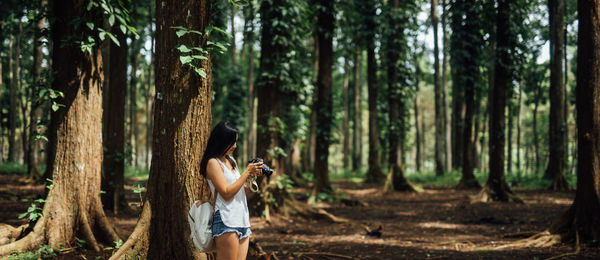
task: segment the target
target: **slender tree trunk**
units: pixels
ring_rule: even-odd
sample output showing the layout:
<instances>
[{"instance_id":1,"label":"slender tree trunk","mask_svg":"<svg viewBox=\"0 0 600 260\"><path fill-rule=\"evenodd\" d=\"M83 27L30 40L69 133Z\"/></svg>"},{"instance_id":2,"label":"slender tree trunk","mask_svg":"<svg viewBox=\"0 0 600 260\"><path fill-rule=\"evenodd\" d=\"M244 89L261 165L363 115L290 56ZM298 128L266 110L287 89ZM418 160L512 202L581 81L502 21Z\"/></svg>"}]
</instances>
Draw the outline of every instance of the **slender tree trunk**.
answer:
<instances>
[{"instance_id":1,"label":"slender tree trunk","mask_svg":"<svg viewBox=\"0 0 600 260\"><path fill-rule=\"evenodd\" d=\"M101 54L97 46L89 52L82 52L78 45L70 44L55 44L53 52L53 89L64 93L64 97L57 100L65 106L53 112L49 130L49 168L52 173L53 186L49 192L42 210L43 216L37 220L31 232L15 242L0 247L0 256L5 256L16 250L29 251L43 244L47 244L53 247L72 244L76 238L85 240L88 247L99 253L100 249L96 236L108 244L120 239L106 218L100 200L100 186L102 154L102 136L98 133L101 126L101 95L103 75ZM54 15L56 21L51 24L53 42L63 42L83 33L82 27L64 26L72 23L75 18L93 22L98 25L102 18L99 9L86 10L84 1L64 1L54 3Z\"/></svg>"},{"instance_id":2,"label":"slender tree trunk","mask_svg":"<svg viewBox=\"0 0 600 260\"><path fill-rule=\"evenodd\" d=\"M414 119L415 129L416 137L415 135L416 151L416 157L415 166L417 172L421 172L422 162L422 151L421 142L422 136L424 129L420 127L419 109L420 105L419 93L420 73L420 67L418 63L418 59L415 58L415 66L416 70L415 74L415 89L414 112Z\"/></svg>"},{"instance_id":3,"label":"slender tree trunk","mask_svg":"<svg viewBox=\"0 0 600 260\"><path fill-rule=\"evenodd\" d=\"M565 143L566 136L565 103L565 94L564 90L562 58L564 46L564 39L563 35L564 27L564 0L548 0L548 6L550 13L550 90L549 94L550 98L549 133L549 156L548 165L544 174L545 178L552 179L552 183L549 189L554 190L567 190L568 186L564 174L566 152Z\"/></svg>"},{"instance_id":4,"label":"slender tree trunk","mask_svg":"<svg viewBox=\"0 0 600 260\"><path fill-rule=\"evenodd\" d=\"M17 85L18 79L17 72L18 66L15 64L18 59L18 55L13 55L13 46L15 50L14 54L17 53L18 44L14 47L15 38L11 33L9 40L9 47L8 64L10 88L9 91L9 100L10 104L9 111L9 141L8 139L9 149L8 158L9 162L16 162L16 156L17 151L16 146L16 125L17 109L16 98L18 83Z\"/></svg>"},{"instance_id":5,"label":"slender tree trunk","mask_svg":"<svg viewBox=\"0 0 600 260\"><path fill-rule=\"evenodd\" d=\"M131 152L131 165L135 167L137 166L137 138L138 133L137 128L138 124L137 113L137 77L139 49L140 43L135 39L135 35L131 35L131 45L129 59L131 66L131 70L129 86L129 117L130 121L129 134L128 132ZM112 56L112 50L111 50L111 68L114 68L112 64L116 64L118 66L123 66L113 62L112 57L116 57L121 62L126 64L127 50L126 48L125 51L119 51L121 56ZM123 88L126 88L126 72L122 72L125 79L123 82ZM112 71L110 75L114 75Z\"/></svg>"},{"instance_id":6,"label":"slender tree trunk","mask_svg":"<svg viewBox=\"0 0 600 260\"><path fill-rule=\"evenodd\" d=\"M248 83L248 130L248 144L247 149L248 159L252 158L256 156L256 130L255 123L256 119L255 98L254 75L254 63L253 32L250 32L247 47L248 45L248 54L249 66L247 79Z\"/></svg>"},{"instance_id":7,"label":"slender tree trunk","mask_svg":"<svg viewBox=\"0 0 600 260\"><path fill-rule=\"evenodd\" d=\"M506 170L508 174L512 173L512 142L513 136L512 138L514 119L513 121L514 113L514 105L511 97L509 97L508 106L507 104L508 111L508 115L507 122L508 120L507 139L506 141L507 143L506 155L507 159L506 166ZM512 91L509 92L512 93Z\"/></svg>"},{"instance_id":8,"label":"slender tree trunk","mask_svg":"<svg viewBox=\"0 0 600 260\"><path fill-rule=\"evenodd\" d=\"M115 35L121 46L117 46L113 41L110 45L110 68L109 76L110 80L107 92L108 104L104 113L104 120L106 135L104 139L104 149L103 172L101 189L106 192L101 197L105 210L112 210L116 215L120 208L126 208L126 203L124 191L124 167L125 151L124 147L125 139L125 104L127 84L127 47L126 36L117 27L113 27L112 33ZM131 78L135 77L134 71ZM131 124L131 128L134 128L134 124ZM135 69L134 65L131 69Z\"/></svg>"},{"instance_id":9,"label":"slender tree trunk","mask_svg":"<svg viewBox=\"0 0 600 260\"><path fill-rule=\"evenodd\" d=\"M315 180L315 194L322 191L328 192L332 191L329 179L328 165L331 130L333 117L332 112L332 68L334 56L332 39L334 27L334 6L333 1L324 0L319 3L319 7L317 25L319 32L318 36L319 50L319 69L317 79L318 92L315 109L317 113L316 145L314 170Z\"/></svg>"},{"instance_id":10,"label":"slender tree trunk","mask_svg":"<svg viewBox=\"0 0 600 260\"><path fill-rule=\"evenodd\" d=\"M391 11L387 18L388 26L394 30L390 30L387 43L388 46L386 56L388 83L389 129L389 166L388 181L391 178L391 183L394 190L399 191L415 191L414 187L407 180L404 175L403 150L402 146L404 133L403 125L405 121L404 116L406 113L403 95L407 75L401 71L401 66L404 66L403 60L407 59L406 55L408 47L401 29L406 23L401 16L400 12L408 12L398 10L400 8L400 0L393 0L389 3ZM384 186L384 192L390 188L387 180Z\"/></svg>"},{"instance_id":11,"label":"slender tree trunk","mask_svg":"<svg viewBox=\"0 0 600 260\"><path fill-rule=\"evenodd\" d=\"M522 97L522 91L523 85L522 83L523 81L521 77L518 96L517 121L517 146L516 165L516 169L520 175L522 171L521 166L521 119Z\"/></svg>"},{"instance_id":12,"label":"slender tree trunk","mask_svg":"<svg viewBox=\"0 0 600 260\"><path fill-rule=\"evenodd\" d=\"M23 31L23 24L19 21L17 36L16 40L15 57L15 66L13 67L15 76L16 85L15 107L14 116L15 122L15 140L17 128L16 124L19 116L17 112L20 110L22 118L21 124L22 128L20 141L21 141L19 152L18 150L19 155L23 155L23 163L26 163L28 161L27 156L28 155L27 150L27 120L27 101L22 98L23 96L27 96L27 90L22 88L23 75L23 70L21 67L21 46ZM15 142L15 149L17 145Z\"/></svg>"},{"instance_id":13,"label":"slender tree trunk","mask_svg":"<svg viewBox=\"0 0 600 260\"><path fill-rule=\"evenodd\" d=\"M356 51L354 58L354 124L354 132L353 130L354 140L353 154L352 167L355 172L361 167L362 151L362 119L361 121L362 109L361 103L362 101L362 87L362 80L361 76L362 72L361 68L362 62L361 55L362 57L362 52L360 49Z\"/></svg>"},{"instance_id":14,"label":"slender tree trunk","mask_svg":"<svg viewBox=\"0 0 600 260\"><path fill-rule=\"evenodd\" d=\"M440 65L439 59L438 36L438 20L436 12L437 6L437 0L431 0L431 18L433 30L434 56L434 79L435 113L435 158L436 176L440 176L444 174L445 165L444 167L445 158L444 153L445 149L444 144L444 125L443 93L440 81L440 73L439 69Z\"/></svg>"},{"instance_id":15,"label":"slender tree trunk","mask_svg":"<svg viewBox=\"0 0 600 260\"><path fill-rule=\"evenodd\" d=\"M39 171L38 167L40 159L40 147L41 143L36 140L38 135L40 135L38 128L41 122L43 114L42 102L39 96L40 86L44 83L41 81L42 63L43 58L42 47L43 41L46 37L42 36L45 30L46 16L47 0L42 0L40 3L40 7L36 16L36 23L33 46L33 83L31 97L32 100L30 117L31 122L29 128L30 137L27 149L29 153L28 158L28 173L29 177L39 179L41 174Z\"/></svg>"},{"instance_id":16,"label":"slender tree trunk","mask_svg":"<svg viewBox=\"0 0 600 260\"><path fill-rule=\"evenodd\" d=\"M349 161L351 157L350 150L350 138L351 140L350 131L350 126L349 122L350 120L349 93L348 95L349 89L349 63L347 55L344 59L344 75L343 88L344 110L344 120L342 130L343 128L343 165L344 169L349 169Z\"/></svg>"},{"instance_id":17,"label":"slender tree trunk","mask_svg":"<svg viewBox=\"0 0 600 260\"><path fill-rule=\"evenodd\" d=\"M150 28L151 45L150 52L150 60L148 68L148 84L146 92L146 137L145 158L146 160L145 165L146 169L150 169L150 164L152 152L152 139L153 119L152 115L154 114L154 94L152 91L154 85L155 88L155 79L152 73L155 68L154 60L155 54L155 31ZM150 5L149 12L152 15L152 5ZM150 24L152 24L152 18L150 18Z\"/></svg>"},{"instance_id":18,"label":"slender tree trunk","mask_svg":"<svg viewBox=\"0 0 600 260\"><path fill-rule=\"evenodd\" d=\"M490 112L490 123L489 134L490 138L489 163L490 172L485 186L480 193L478 200L485 201L493 200L496 201L509 201L522 202L519 198L514 195L506 183L504 171L505 123L506 95L507 89L511 84L509 71L510 59L508 52L511 47L509 39L512 37L509 23L510 1L506 0L499 0L497 8L496 26L497 30L496 36L497 44L495 64L495 72L492 102Z\"/></svg>"},{"instance_id":19,"label":"slender tree trunk","mask_svg":"<svg viewBox=\"0 0 600 260\"><path fill-rule=\"evenodd\" d=\"M448 82L447 75L448 77L447 66L448 61L447 32L447 19L448 13L446 0L442 0L442 4L443 10L441 22L442 22L442 78L441 85L442 83L443 101L443 113L444 129L445 143L444 141L445 149L445 171L449 171L453 169L452 162L452 149L451 128L451 122L449 119L449 111L450 107L448 93L448 88L447 84Z\"/></svg>"},{"instance_id":20,"label":"slender tree trunk","mask_svg":"<svg viewBox=\"0 0 600 260\"><path fill-rule=\"evenodd\" d=\"M203 32L209 21L210 1L169 1L156 4L156 30L156 63L155 70L157 79L153 135L153 153L147 192L142 213L135 229L123 246L110 259L137 258L174 259L199 259L208 257L196 249L189 236L189 226L186 218L189 207L194 199L208 199L210 195L206 179L200 177L200 163L211 126L211 91L212 69L210 57L197 65L207 74L206 78L201 77L191 68L178 61L179 53L175 47L181 44L189 46L201 46L202 40L196 35L190 34L179 38L171 27L176 25ZM180 15L191 12L191 16Z\"/></svg>"},{"instance_id":21,"label":"slender tree trunk","mask_svg":"<svg viewBox=\"0 0 600 260\"><path fill-rule=\"evenodd\" d=\"M533 122L532 127L534 143L535 155L535 174L539 173L540 162L539 149L539 141L537 127L537 117L540 98L541 92L540 86L537 86L537 92L535 100L534 108L533 113Z\"/></svg>"},{"instance_id":22,"label":"slender tree trunk","mask_svg":"<svg viewBox=\"0 0 600 260\"><path fill-rule=\"evenodd\" d=\"M464 84L464 94L465 114L463 124L463 137L462 172L462 178L456 188L461 189L481 188L474 175L474 159L473 152L474 148L473 131L473 119L477 110L475 102L476 92L476 76L479 72L480 52L476 47L465 48L467 60L463 58L464 64L461 64L462 67L461 72L467 75L458 75ZM474 8L468 6L469 2L461 2L461 6L465 9L465 21L463 27L464 33L472 37L473 41L478 40L479 35L477 23L477 13L472 11Z\"/></svg>"}]
</instances>

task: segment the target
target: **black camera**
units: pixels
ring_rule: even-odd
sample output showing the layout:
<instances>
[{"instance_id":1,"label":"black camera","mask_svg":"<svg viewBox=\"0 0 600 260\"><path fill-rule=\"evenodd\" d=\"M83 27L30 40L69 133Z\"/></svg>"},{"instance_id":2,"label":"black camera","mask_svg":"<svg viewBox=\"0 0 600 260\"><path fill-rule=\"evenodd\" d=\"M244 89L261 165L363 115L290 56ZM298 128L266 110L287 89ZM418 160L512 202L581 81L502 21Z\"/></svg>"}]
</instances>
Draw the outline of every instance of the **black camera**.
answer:
<instances>
[{"instance_id":1,"label":"black camera","mask_svg":"<svg viewBox=\"0 0 600 260\"><path fill-rule=\"evenodd\" d=\"M265 176L270 177L274 171L274 170L267 165L268 164L263 163L262 166L262 174ZM256 163L263 162L265 161L261 158L257 158L259 157L253 159L249 161L247 162L249 163Z\"/></svg>"}]
</instances>

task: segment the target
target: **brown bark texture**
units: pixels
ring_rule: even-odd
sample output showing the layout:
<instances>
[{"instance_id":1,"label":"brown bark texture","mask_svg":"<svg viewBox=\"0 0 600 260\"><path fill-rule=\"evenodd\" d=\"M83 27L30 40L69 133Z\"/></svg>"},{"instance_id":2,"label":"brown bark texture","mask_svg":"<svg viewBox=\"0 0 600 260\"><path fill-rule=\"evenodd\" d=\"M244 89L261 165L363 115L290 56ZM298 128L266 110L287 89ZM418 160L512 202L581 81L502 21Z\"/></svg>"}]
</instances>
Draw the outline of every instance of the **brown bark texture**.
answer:
<instances>
[{"instance_id":1,"label":"brown bark texture","mask_svg":"<svg viewBox=\"0 0 600 260\"><path fill-rule=\"evenodd\" d=\"M333 1L323 0L319 4L317 23L319 50L320 54L319 59L317 82L318 92L315 109L317 116L316 143L314 168L315 184L315 191L332 192L331 185L329 181L328 161L329 157L329 148L331 140L331 132L333 116L332 113L332 68L334 55L333 52L333 44L332 40L334 27L334 7Z\"/></svg>"},{"instance_id":2,"label":"brown bark texture","mask_svg":"<svg viewBox=\"0 0 600 260\"><path fill-rule=\"evenodd\" d=\"M28 153L28 175L32 178L41 178L40 173L38 168L40 147L41 143L35 139L40 134L38 126L41 122L43 114L42 106L42 102L39 96L40 87L43 82L40 81L41 78L43 53L42 52L42 46L44 38L43 34L45 29L46 15L47 0L42 0L36 17L35 35L33 49L33 84L31 94L31 100L32 100L30 116L29 134Z\"/></svg>"},{"instance_id":3,"label":"brown bark texture","mask_svg":"<svg viewBox=\"0 0 600 260\"><path fill-rule=\"evenodd\" d=\"M135 35L131 35L131 45L129 58L131 66L131 72L129 84L129 131L128 136L131 154L130 162L133 167L137 166L137 159L138 155L137 148L137 128L138 124L137 115L137 74L138 60L141 42L135 39ZM127 47L124 51L119 51L122 56L120 59L125 65L126 63ZM123 82L123 88L126 88L126 78ZM113 64L112 57L110 63ZM125 76L126 70L122 74ZM148 77L150 81L150 74Z\"/></svg>"},{"instance_id":4,"label":"brown bark texture","mask_svg":"<svg viewBox=\"0 0 600 260\"><path fill-rule=\"evenodd\" d=\"M362 50L356 50L354 58L354 85L354 115L353 136L354 142L353 151L352 168L355 172L357 170L361 167L362 151L362 137L361 133L362 123L361 117L362 111L361 100L362 93L361 89L362 83L361 73L362 73L361 67L362 60L361 58L362 54Z\"/></svg>"},{"instance_id":5,"label":"brown bark texture","mask_svg":"<svg viewBox=\"0 0 600 260\"><path fill-rule=\"evenodd\" d=\"M349 98L349 77L350 71L349 60L348 55L344 59L344 78L343 85L344 119L342 128L343 130L343 168L348 170L350 162L349 161L351 157L350 150L351 137L350 134L350 110L349 103L350 105Z\"/></svg>"},{"instance_id":6,"label":"brown bark texture","mask_svg":"<svg viewBox=\"0 0 600 260\"><path fill-rule=\"evenodd\" d=\"M564 44L565 44L563 35L564 25L564 0L549 0L548 2L550 25L550 88L549 92L550 102L549 129L549 159L545 174L545 177L552 180L550 189L558 191L566 190L569 188L564 175L565 162L566 158L566 149L565 145L567 125L566 124L565 104L564 79L562 59Z\"/></svg>"},{"instance_id":7,"label":"brown bark texture","mask_svg":"<svg viewBox=\"0 0 600 260\"><path fill-rule=\"evenodd\" d=\"M553 224L550 231L554 233L566 233L565 240L571 240L578 235L582 241L598 241L600 237L600 113L600 0L584 0L578 2L579 27L578 34L578 46L577 53L578 57L577 85L576 90L578 154L577 175L577 189L574 201L571 207L560 220Z\"/></svg>"},{"instance_id":8,"label":"brown bark texture","mask_svg":"<svg viewBox=\"0 0 600 260\"><path fill-rule=\"evenodd\" d=\"M82 27L64 26L77 17L98 23L101 19L101 14L96 10L86 11L86 1L75 0L54 3L54 16L57 20L52 25L52 42L66 42L69 44L54 44L53 63L54 78L52 88L64 93L64 97L58 100L64 107L52 113L49 131L49 165L52 173L53 187L49 192L42 211L43 217L37 220L31 232L20 240L0 247L0 256L9 254L15 250L31 250L43 244L54 246L63 245L71 245L77 237L86 241L86 246L99 252L98 240L108 243L120 240L104 214L100 200L100 186L102 153L101 116L101 98L103 77L101 53L98 47L92 49L91 53L83 52L74 42L68 42L69 37L87 32Z\"/></svg>"},{"instance_id":9,"label":"brown bark texture","mask_svg":"<svg viewBox=\"0 0 600 260\"><path fill-rule=\"evenodd\" d=\"M204 46L206 39L202 40L198 35L190 34L178 37L173 26L183 26L191 30L203 32L208 24L210 7L208 1L156 1L156 8L156 89L152 145L153 153L147 191L141 216L133 232L123 246L113 255L112 259L133 258L170 259L202 259L208 256L196 249L189 236L190 232L186 214L194 199L208 199L210 194L206 180L200 176L200 162L211 129L211 67L210 58L196 64L208 74L206 78L199 77L191 67L182 65L179 61L180 52L175 47L181 44L188 46Z\"/></svg>"},{"instance_id":10,"label":"brown bark texture","mask_svg":"<svg viewBox=\"0 0 600 260\"><path fill-rule=\"evenodd\" d=\"M104 151L102 182L101 189L106 192L101 196L105 210L111 210L115 213L126 206L124 192L124 171L125 151L124 147L125 139L125 101L127 85L127 44L125 34L122 33L118 27L112 30L120 44L118 47L112 40L110 44L109 73L109 82L106 96L108 100L103 101L108 103L104 112L104 130L106 134L103 141Z\"/></svg>"},{"instance_id":11,"label":"brown bark texture","mask_svg":"<svg viewBox=\"0 0 600 260\"><path fill-rule=\"evenodd\" d=\"M490 114L489 143L490 147L489 152L489 175L485 186L482 190L480 194L483 201L493 200L496 201L520 201L517 197L513 195L505 180L504 168L505 124L506 90L511 85L509 67L510 61L508 51L510 47L509 39L510 35L508 26L509 23L510 1L504 0L498 2L496 22L497 38L494 85L492 95Z\"/></svg>"},{"instance_id":12,"label":"brown bark texture","mask_svg":"<svg viewBox=\"0 0 600 260\"><path fill-rule=\"evenodd\" d=\"M443 106L443 94L440 82L440 73L439 69L440 65L439 57L438 36L438 19L436 10L437 8L437 0L431 0L431 19L433 30L434 40L433 38L434 50L433 52L434 56L434 79L433 77L434 85L435 111L435 168L436 176L440 176L444 174L444 150L444 117L443 115L444 111Z\"/></svg>"}]
</instances>

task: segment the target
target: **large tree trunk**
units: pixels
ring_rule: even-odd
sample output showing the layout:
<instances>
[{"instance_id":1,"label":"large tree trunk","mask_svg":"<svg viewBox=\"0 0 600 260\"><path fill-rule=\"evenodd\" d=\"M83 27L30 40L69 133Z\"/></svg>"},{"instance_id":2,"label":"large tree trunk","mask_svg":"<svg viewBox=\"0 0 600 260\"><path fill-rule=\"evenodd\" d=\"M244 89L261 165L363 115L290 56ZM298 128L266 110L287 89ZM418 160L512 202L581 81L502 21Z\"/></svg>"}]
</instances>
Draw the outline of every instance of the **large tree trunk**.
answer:
<instances>
[{"instance_id":1,"label":"large tree trunk","mask_svg":"<svg viewBox=\"0 0 600 260\"><path fill-rule=\"evenodd\" d=\"M361 118L362 112L362 108L361 104L362 100L362 87L362 80L361 76L362 72L362 61L361 57L363 52L360 49L356 51L354 58L354 80L354 114L353 137L354 141L352 167L353 170L356 171L361 167L362 151L362 122Z\"/></svg>"},{"instance_id":2,"label":"large tree trunk","mask_svg":"<svg viewBox=\"0 0 600 260\"><path fill-rule=\"evenodd\" d=\"M506 183L504 171L505 123L506 93L511 83L509 50L512 48L510 40L511 36L509 21L510 17L510 1L506 0L499 0L497 8L496 27L497 44L495 64L495 71L494 84L491 103L489 137L490 135L489 164L490 171L486 184L479 194L473 199L479 201L509 201L522 202L519 198L514 195Z\"/></svg>"},{"instance_id":3,"label":"large tree trunk","mask_svg":"<svg viewBox=\"0 0 600 260\"><path fill-rule=\"evenodd\" d=\"M40 125L43 115L42 102L39 96L41 81L42 63L43 57L42 48L46 19L47 0L42 0L40 3L40 7L36 16L36 23L33 46L33 83L31 95L31 106L29 132L28 154L28 177L37 179L41 177L38 167L40 158L39 155L41 143L36 139L39 134L38 125Z\"/></svg>"},{"instance_id":4,"label":"large tree trunk","mask_svg":"<svg viewBox=\"0 0 600 260\"><path fill-rule=\"evenodd\" d=\"M437 0L431 0L431 18L433 30L433 40L434 48L433 52L434 56L434 82L435 116L435 168L436 176L440 176L444 174L445 167L444 164L445 160L444 151L444 123L443 94L440 82L440 73L439 68L440 64L439 59L438 36L438 19L436 11L437 7Z\"/></svg>"},{"instance_id":5,"label":"large tree trunk","mask_svg":"<svg viewBox=\"0 0 600 260\"><path fill-rule=\"evenodd\" d=\"M557 191L562 190L566 190L569 188L564 175L566 152L565 142L566 136L565 100L562 59L564 44L563 29L564 31L564 0L548 0L548 6L550 13L550 75L550 88L549 92L550 100L549 131L549 157L548 164L544 176L553 181L549 189Z\"/></svg>"},{"instance_id":6,"label":"large tree trunk","mask_svg":"<svg viewBox=\"0 0 600 260\"><path fill-rule=\"evenodd\" d=\"M178 61L179 53L175 47L181 44L189 46L201 46L205 43L194 33L178 38L171 26L181 26L201 32L208 26L209 16L209 1L165 1L156 3L156 24L158 24L156 34L156 94L152 148L153 153L147 192L142 213L137 225L127 242L113 255L112 259L132 258L174 259L195 259L206 258L206 254L201 254L194 246L189 236L189 227L186 216L193 199L207 199L210 195L206 179L200 177L200 163L211 126L211 84L212 74L210 58L197 64L207 75L205 79L201 77L191 68ZM190 16L180 15L189 12Z\"/></svg>"},{"instance_id":7,"label":"large tree trunk","mask_svg":"<svg viewBox=\"0 0 600 260\"><path fill-rule=\"evenodd\" d=\"M453 169L459 169L463 162L463 143L464 137L463 130L464 116L466 107L464 101L464 83L461 79L465 76L460 74L462 64L459 57L461 57L460 53L454 54L450 56L452 80L452 104L451 129L452 165ZM450 49L454 50L459 49L463 46L461 43L466 40L462 37L463 30L462 27L463 25L464 5L463 1L454 1L450 9L451 15L450 24L452 31L450 43Z\"/></svg>"},{"instance_id":8,"label":"large tree trunk","mask_svg":"<svg viewBox=\"0 0 600 260\"><path fill-rule=\"evenodd\" d=\"M552 225L547 232L541 234L534 244L545 246L561 241L574 241L591 242L600 240L600 122L600 0L580 0L578 4L579 27L578 34L578 47L577 51L578 61L576 96L578 156L577 173L577 189L573 203L569 209L556 221Z\"/></svg>"},{"instance_id":9,"label":"large tree trunk","mask_svg":"<svg viewBox=\"0 0 600 260\"><path fill-rule=\"evenodd\" d=\"M124 190L124 167L125 151L124 147L125 137L125 103L127 84L127 44L125 34L122 33L119 28L115 27L112 31L121 45L117 46L113 41L110 45L110 56L109 61L110 65L109 78L110 78L107 91L107 100L103 101L108 103L104 112L104 127L106 135L104 139L104 149L103 172L101 189L106 192L101 197L105 210L111 210L116 214L121 208L125 208L126 204ZM130 127L135 127L132 123Z\"/></svg>"},{"instance_id":10,"label":"large tree trunk","mask_svg":"<svg viewBox=\"0 0 600 260\"><path fill-rule=\"evenodd\" d=\"M349 119L350 121L349 92L349 67L348 54L344 59L344 71L343 90L344 112L344 119L342 128L343 130L343 169L349 169L349 161L351 157L350 150L350 140L351 142Z\"/></svg>"},{"instance_id":11,"label":"large tree trunk","mask_svg":"<svg viewBox=\"0 0 600 260\"><path fill-rule=\"evenodd\" d=\"M31 250L43 244L55 246L72 244L76 238L84 239L89 248L100 251L97 237L108 243L119 240L104 214L100 200L100 188L102 152L101 117L102 119L101 98L103 76L100 50L96 47L89 52L82 52L78 45L70 44L55 44L53 52L53 68L54 74L52 88L65 94L58 102L65 105L53 113L49 129L49 168L52 173L53 187L49 192L42 212L43 216L37 220L32 231L20 240L0 247L0 256L5 256L15 250ZM81 1L63 1L54 3L54 16L57 20L52 25L52 41L57 42L64 42L84 32L82 27L76 30L73 26L63 26L71 23L76 18L81 18L98 23L102 20L99 10L86 11L87 2Z\"/></svg>"},{"instance_id":12,"label":"large tree trunk","mask_svg":"<svg viewBox=\"0 0 600 260\"><path fill-rule=\"evenodd\" d=\"M324 0L319 3L317 25L319 32L318 36L319 50L319 69L317 79L318 96L316 101L315 112L317 112L317 119L315 161L314 168L315 182L314 193L322 192L332 192L331 185L329 181L329 177L328 164L332 122L333 118L332 113L332 79L333 51L333 44L332 40L334 27L334 8L333 1Z\"/></svg>"},{"instance_id":13,"label":"large tree trunk","mask_svg":"<svg viewBox=\"0 0 600 260\"><path fill-rule=\"evenodd\" d=\"M151 42L150 55L150 60L148 68L148 85L146 91L146 121L145 164L146 169L150 169L150 163L152 151L152 138L153 120L152 116L154 113L154 95L152 91L155 81L152 73L155 67L154 61L155 53L155 32L150 26L150 38ZM149 13L153 14L152 5L149 5ZM153 20L151 14L150 18L150 24Z\"/></svg>"}]
</instances>

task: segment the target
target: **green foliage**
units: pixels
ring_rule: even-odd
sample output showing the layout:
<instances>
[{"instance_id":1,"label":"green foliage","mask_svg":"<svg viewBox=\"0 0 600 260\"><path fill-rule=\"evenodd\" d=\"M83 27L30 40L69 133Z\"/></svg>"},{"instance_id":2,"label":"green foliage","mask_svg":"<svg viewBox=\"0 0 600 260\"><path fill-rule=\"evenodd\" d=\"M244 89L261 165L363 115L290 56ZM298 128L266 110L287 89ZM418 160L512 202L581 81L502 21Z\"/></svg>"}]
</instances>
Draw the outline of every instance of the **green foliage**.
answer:
<instances>
[{"instance_id":1,"label":"green foliage","mask_svg":"<svg viewBox=\"0 0 600 260\"><path fill-rule=\"evenodd\" d=\"M126 179L131 178L135 178L138 180L147 180L149 175L149 170L147 169L128 166L125 167L124 176Z\"/></svg>"},{"instance_id":2,"label":"green foliage","mask_svg":"<svg viewBox=\"0 0 600 260\"><path fill-rule=\"evenodd\" d=\"M22 164L15 162L3 162L1 163L0 164L0 173L7 174L23 174L27 173L27 165Z\"/></svg>"},{"instance_id":3,"label":"green foliage","mask_svg":"<svg viewBox=\"0 0 600 260\"><path fill-rule=\"evenodd\" d=\"M208 60L207 54L211 51L216 51L223 54L227 49L229 43L225 42L217 42L209 40L213 31L215 31L231 37L228 33L217 27L207 26L203 32L193 30L180 26L173 26L171 28L176 30L176 35L180 38L189 34L199 37L200 46L196 47L192 47L182 44L175 47L183 56L178 57L183 65L190 66L197 74L203 78L208 77L200 62Z\"/></svg>"},{"instance_id":4,"label":"green foliage","mask_svg":"<svg viewBox=\"0 0 600 260\"><path fill-rule=\"evenodd\" d=\"M123 245L124 241L123 240L120 240L116 241L112 241L116 244L115 245L114 247L107 247L103 249L105 250L112 250L112 254L114 254L116 251L117 250Z\"/></svg>"},{"instance_id":5,"label":"green foliage","mask_svg":"<svg viewBox=\"0 0 600 260\"><path fill-rule=\"evenodd\" d=\"M14 251L7 257L2 259L9 260L33 260L49 258L53 258L57 256L56 252L57 250L48 245L42 245L38 250L34 251L28 251L24 252L20 250L16 251Z\"/></svg>"}]
</instances>

